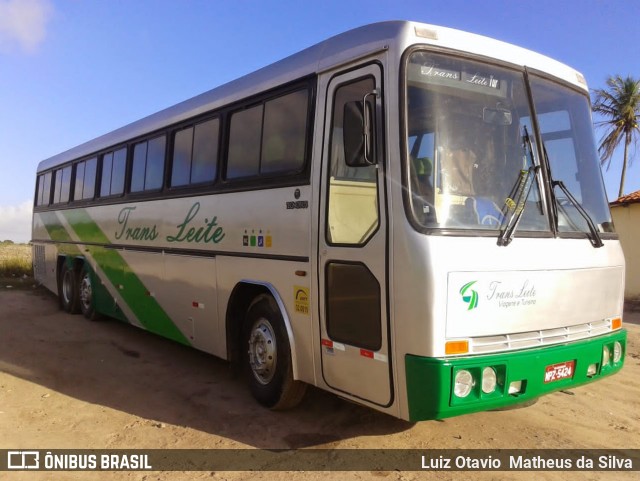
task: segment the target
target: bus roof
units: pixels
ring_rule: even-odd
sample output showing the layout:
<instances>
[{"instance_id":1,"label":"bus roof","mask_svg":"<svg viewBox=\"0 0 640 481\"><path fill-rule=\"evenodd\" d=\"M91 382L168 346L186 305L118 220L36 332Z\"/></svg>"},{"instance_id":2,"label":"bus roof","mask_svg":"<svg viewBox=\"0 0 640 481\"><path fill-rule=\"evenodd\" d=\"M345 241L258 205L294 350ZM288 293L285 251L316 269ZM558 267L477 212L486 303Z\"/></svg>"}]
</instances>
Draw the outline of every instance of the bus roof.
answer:
<instances>
[{"instance_id":1,"label":"bus roof","mask_svg":"<svg viewBox=\"0 0 640 481\"><path fill-rule=\"evenodd\" d=\"M407 47L417 44L433 45L496 59L522 67L527 66L560 78L586 91L586 83L580 73L561 63L540 54L494 39L454 29L406 21L389 21L366 25L335 36L256 71L139 120L40 162L37 171L39 173L68 162L93 155L112 147L118 147L126 142L250 96L306 76L322 72L383 49L388 49L400 55Z\"/></svg>"}]
</instances>

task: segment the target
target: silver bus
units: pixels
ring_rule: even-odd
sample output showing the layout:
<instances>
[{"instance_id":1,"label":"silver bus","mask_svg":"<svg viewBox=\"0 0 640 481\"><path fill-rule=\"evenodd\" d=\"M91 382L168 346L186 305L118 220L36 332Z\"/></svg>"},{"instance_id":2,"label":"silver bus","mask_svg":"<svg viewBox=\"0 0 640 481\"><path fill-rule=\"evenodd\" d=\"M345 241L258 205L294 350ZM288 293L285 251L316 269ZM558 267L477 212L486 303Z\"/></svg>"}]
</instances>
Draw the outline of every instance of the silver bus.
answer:
<instances>
[{"instance_id":1,"label":"silver bus","mask_svg":"<svg viewBox=\"0 0 640 481\"><path fill-rule=\"evenodd\" d=\"M62 309L93 319L110 316L243 366L253 396L272 410L296 406L309 384L391 415L410 420L436 419L527 402L547 393L588 383L619 371L625 359L626 331L622 328L624 257L611 220L594 142L587 85L580 73L550 58L492 39L447 28L409 22L384 22L345 32L253 73L40 162L37 172L32 233L35 277L58 296Z\"/></svg>"}]
</instances>

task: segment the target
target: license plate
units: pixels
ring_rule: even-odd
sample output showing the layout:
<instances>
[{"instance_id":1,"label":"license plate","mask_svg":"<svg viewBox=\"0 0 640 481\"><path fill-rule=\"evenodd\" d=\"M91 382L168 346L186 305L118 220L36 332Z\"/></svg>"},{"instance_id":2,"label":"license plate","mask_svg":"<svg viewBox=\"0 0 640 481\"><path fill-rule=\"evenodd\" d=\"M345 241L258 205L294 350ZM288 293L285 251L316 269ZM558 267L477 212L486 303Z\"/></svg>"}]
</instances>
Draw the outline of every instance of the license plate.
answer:
<instances>
[{"instance_id":1,"label":"license plate","mask_svg":"<svg viewBox=\"0 0 640 481\"><path fill-rule=\"evenodd\" d=\"M575 361L567 361L565 362L547 366L545 372L544 382L548 383L556 381L573 377L575 365Z\"/></svg>"}]
</instances>

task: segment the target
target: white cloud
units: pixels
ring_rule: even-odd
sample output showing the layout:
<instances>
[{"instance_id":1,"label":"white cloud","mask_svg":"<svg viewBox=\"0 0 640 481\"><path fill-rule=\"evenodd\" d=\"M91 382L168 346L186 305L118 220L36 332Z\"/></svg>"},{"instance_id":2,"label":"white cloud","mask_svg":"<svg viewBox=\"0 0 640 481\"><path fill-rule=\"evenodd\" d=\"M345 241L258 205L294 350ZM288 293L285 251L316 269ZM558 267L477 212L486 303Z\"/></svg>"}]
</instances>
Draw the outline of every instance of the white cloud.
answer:
<instances>
[{"instance_id":1,"label":"white cloud","mask_svg":"<svg viewBox=\"0 0 640 481\"><path fill-rule=\"evenodd\" d=\"M23 50L29 52L34 52L44 39L46 35L47 24L53 12L53 8L50 0L0 0L0 50L8 51L13 49L16 44Z\"/></svg>"},{"instance_id":2,"label":"white cloud","mask_svg":"<svg viewBox=\"0 0 640 481\"><path fill-rule=\"evenodd\" d=\"M15 242L28 242L31 238L32 210L33 201L27 200L16 206L4 206L0 205L0 241L5 240L11 240Z\"/></svg>"}]
</instances>

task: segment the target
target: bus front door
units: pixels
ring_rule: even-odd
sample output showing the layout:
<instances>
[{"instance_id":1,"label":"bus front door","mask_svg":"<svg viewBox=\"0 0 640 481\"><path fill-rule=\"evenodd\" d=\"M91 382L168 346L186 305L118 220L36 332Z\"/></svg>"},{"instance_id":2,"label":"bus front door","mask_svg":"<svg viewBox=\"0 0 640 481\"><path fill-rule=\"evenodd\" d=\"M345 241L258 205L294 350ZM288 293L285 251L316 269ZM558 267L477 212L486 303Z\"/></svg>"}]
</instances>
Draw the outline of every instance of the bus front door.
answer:
<instances>
[{"instance_id":1,"label":"bus front door","mask_svg":"<svg viewBox=\"0 0 640 481\"><path fill-rule=\"evenodd\" d=\"M324 121L325 131L324 136L318 250L318 275L322 376L327 385L340 392L386 407L393 402L389 345L387 282L387 226L385 200L383 122L382 69L380 64L373 62L361 68L333 76L325 85L327 110ZM344 150L345 104L355 102L369 102L369 109L364 109L365 115L372 123L371 131L375 133L369 155L372 165L354 167L346 164Z\"/></svg>"}]
</instances>

